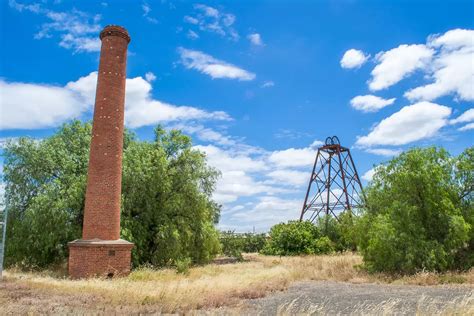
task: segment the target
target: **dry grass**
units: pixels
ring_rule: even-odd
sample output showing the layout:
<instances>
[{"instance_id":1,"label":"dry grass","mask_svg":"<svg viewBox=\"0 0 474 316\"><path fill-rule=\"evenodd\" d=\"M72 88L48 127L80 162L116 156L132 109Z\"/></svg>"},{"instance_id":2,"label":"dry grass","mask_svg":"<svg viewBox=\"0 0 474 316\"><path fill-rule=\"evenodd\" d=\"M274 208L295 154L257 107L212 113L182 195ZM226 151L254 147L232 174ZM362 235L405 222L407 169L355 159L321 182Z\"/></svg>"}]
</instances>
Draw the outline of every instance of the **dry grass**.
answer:
<instances>
[{"instance_id":1,"label":"dry grass","mask_svg":"<svg viewBox=\"0 0 474 316\"><path fill-rule=\"evenodd\" d=\"M99 298L109 306L159 306L161 312L172 312L231 305L243 299L261 297L273 291L285 290L291 282L306 280L327 280L357 283L371 282L417 284L441 284L447 276L430 273L421 274L407 278L396 279L382 275L370 275L356 268L362 261L361 257L355 254L338 255L297 257L271 257L255 255L246 255L247 262L220 265L212 264L200 267L190 268L188 275L178 274L172 269L155 270L147 269L134 270L129 277L111 280L95 279L73 281L68 279L55 277L50 274L26 273L15 271L6 271L5 276L8 283L39 293L77 299L83 295L83 300L87 302L88 297ZM474 284L474 271L463 274L458 274L450 276L468 283ZM5 294L0 295L0 301L11 303L12 298Z\"/></svg>"}]
</instances>

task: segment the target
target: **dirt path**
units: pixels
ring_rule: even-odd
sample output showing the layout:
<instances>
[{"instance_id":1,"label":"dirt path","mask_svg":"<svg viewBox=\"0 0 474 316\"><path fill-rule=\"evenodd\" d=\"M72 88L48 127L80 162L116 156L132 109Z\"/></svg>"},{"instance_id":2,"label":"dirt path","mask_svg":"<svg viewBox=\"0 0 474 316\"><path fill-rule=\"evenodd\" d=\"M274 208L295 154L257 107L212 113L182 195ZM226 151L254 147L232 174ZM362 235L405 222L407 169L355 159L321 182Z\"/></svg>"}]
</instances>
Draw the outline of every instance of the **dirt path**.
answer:
<instances>
[{"instance_id":1,"label":"dirt path","mask_svg":"<svg viewBox=\"0 0 474 316\"><path fill-rule=\"evenodd\" d=\"M365 284L356 284L322 281L324 282L303 282L295 284L286 291L277 293L260 299L249 300L243 303L240 309L240 313L247 314L272 315L299 314L335 315L358 314L364 315L371 314L400 314L407 315L420 314L424 315L445 314L474 314L474 287L464 286L419 286L397 285Z\"/></svg>"}]
</instances>

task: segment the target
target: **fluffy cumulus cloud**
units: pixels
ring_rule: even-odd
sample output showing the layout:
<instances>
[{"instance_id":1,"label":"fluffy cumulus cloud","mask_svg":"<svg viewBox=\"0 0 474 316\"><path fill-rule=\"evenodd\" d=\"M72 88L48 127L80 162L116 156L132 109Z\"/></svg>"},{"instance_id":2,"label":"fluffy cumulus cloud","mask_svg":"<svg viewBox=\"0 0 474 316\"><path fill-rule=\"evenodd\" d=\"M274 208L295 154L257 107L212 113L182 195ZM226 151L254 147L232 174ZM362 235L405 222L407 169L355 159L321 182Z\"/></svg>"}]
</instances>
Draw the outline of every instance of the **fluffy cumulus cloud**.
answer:
<instances>
[{"instance_id":1,"label":"fluffy cumulus cloud","mask_svg":"<svg viewBox=\"0 0 474 316\"><path fill-rule=\"evenodd\" d=\"M217 59L200 51L191 50L180 47L178 50L181 58L181 62L186 68L198 70L200 72L208 75L215 79L236 79L242 81L249 81L255 79L256 75L253 73L226 62Z\"/></svg>"},{"instance_id":2,"label":"fluffy cumulus cloud","mask_svg":"<svg viewBox=\"0 0 474 316\"><path fill-rule=\"evenodd\" d=\"M428 41L427 45L433 49L437 50L434 61L426 69L428 76L432 82L428 84L406 91L405 96L411 100L434 100L445 95L452 95L461 100L471 101L474 100L474 66L473 62L474 48L474 30L456 29L447 32L441 35L431 36Z\"/></svg>"},{"instance_id":3,"label":"fluffy cumulus cloud","mask_svg":"<svg viewBox=\"0 0 474 316\"><path fill-rule=\"evenodd\" d=\"M80 118L83 114L91 111L94 102L97 77L97 72L93 72L88 75L68 83L64 86L59 86L14 82L0 81L0 104L3 112L0 124L0 129L35 129L53 127L73 118ZM195 120L231 120L225 112L209 112L192 106L177 106L154 99L151 95L151 83L141 77L127 79L125 114L126 124L132 128L164 122Z\"/></svg>"},{"instance_id":4,"label":"fluffy cumulus cloud","mask_svg":"<svg viewBox=\"0 0 474 316\"><path fill-rule=\"evenodd\" d=\"M100 51L100 41L97 35L101 29L100 23L101 15L92 15L74 9L69 12L58 12L43 8L40 4L23 4L13 0L9 0L10 7L20 12L28 12L40 15L48 20L41 25L39 30L33 37L37 39L52 38L57 38L59 46L64 48L73 50L75 52L96 52Z\"/></svg>"},{"instance_id":5,"label":"fluffy cumulus cloud","mask_svg":"<svg viewBox=\"0 0 474 316\"><path fill-rule=\"evenodd\" d=\"M384 99L380 97L372 95L363 95L361 96L356 96L350 101L351 105L354 109L359 110L363 112L376 112L381 109L389 105L393 104L396 99L394 98L388 99Z\"/></svg>"},{"instance_id":6,"label":"fluffy cumulus cloud","mask_svg":"<svg viewBox=\"0 0 474 316\"><path fill-rule=\"evenodd\" d=\"M40 84L32 84L17 82L8 82L0 80L0 106L2 109L2 118L0 121L0 129L33 129L57 126L59 124L67 120L80 116L88 107L80 96L74 91L67 88Z\"/></svg>"},{"instance_id":7,"label":"fluffy cumulus cloud","mask_svg":"<svg viewBox=\"0 0 474 316\"><path fill-rule=\"evenodd\" d=\"M286 199L274 196L262 196L257 199L257 201L246 205L238 205L243 207L243 211L236 212L230 216L230 220L239 223L238 227L238 231L250 231L254 229L257 231L268 231L271 226L278 223L297 219L301 210L302 204L301 199ZM235 226L228 226L229 227L235 229ZM221 228L227 228L225 225Z\"/></svg>"},{"instance_id":8,"label":"fluffy cumulus cloud","mask_svg":"<svg viewBox=\"0 0 474 316\"><path fill-rule=\"evenodd\" d=\"M278 183L283 183L292 185L296 186L300 186L308 183L309 179L309 173L303 171L283 169L278 169L280 170L275 170L268 173L268 176ZM313 155L314 157L314 152Z\"/></svg>"},{"instance_id":9,"label":"fluffy cumulus cloud","mask_svg":"<svg viewBox=\"0 0 474 316\"><path fill-rule=\"evenodd\" d=\"M195 4L193 14L184 16L184 22L190 25L195 30L189 30L192 32L188 32L188 37L195 39L199 37L198 31L214 33L226 38L237 41L240 37L238 33L233 26L236 19L235 15L223 12L213 7L202 4Z\"/></svg>"},{"instance_id":10,"label":"fluffy cumulus cloud","mask_svg":"<svg viewBox=\"0 0 474 316\"><path fill-rule=\"evenodd\" d=\"M283 168L292 167L304 167L310 166L314 164L315 156L315 149L311 147L305 148L291 148L283 150L277 151L272 152L269 157L269 161L279 167L285 167Z\"/></svg>"},{"instance_id":11,"label":"fluffy cumulus cloud","mask_svg":"<svg viewBox=\"0 0 474 316\"><path fill-rule=\"evenodd\" d=\"M368 135L358 138L356 145L367 147L379 145L402 145L434 136L440 129L448 124L448 119L451 113L451 108L437 104L428 102L420 102L415 104L404 107L399 111L384 119L374 127Z\"/></svg>"},{"instance_id":12,"label":"fluffy cumulus cloud","mask_svg":"<svg viewBox=\"0 0 474 316\"><path fill-rule=\"evenodd\" d=\"M364 52L363 51L354 49L350 49L345 52L340 62L341 67L346 69L357 68L361 67L368 59L371 56L364 54Z\"/></svg>"},{"instance_id":13,"label":"fluffy cumulus cloud","mask_svg":"<svg viewBox=\"0 0 474 316\"><path fill-rule=\"evenodd\" d=\"M416 45L408 45L404 44L388 51L377 54L376 59L377 64L371 73L372 77L369 83L369 88L373 91L381 90L389 87L397 83L414 72L415 70L427 67L434 53L433 49L422 44Z\"/></svg>"},{"instance_id":14,"label":"fluffy cumulus cloud","mask_svg":"<svg viewBox=\"0 0 474 316\"><path fill-rule=\"evenodd\" d=\"M247 37L251 44L257 46L262 46L264 45L262 39L261 40L261 35L258 33L251 33L253 34L249 34Z\"/></svg>"}]
</instances>

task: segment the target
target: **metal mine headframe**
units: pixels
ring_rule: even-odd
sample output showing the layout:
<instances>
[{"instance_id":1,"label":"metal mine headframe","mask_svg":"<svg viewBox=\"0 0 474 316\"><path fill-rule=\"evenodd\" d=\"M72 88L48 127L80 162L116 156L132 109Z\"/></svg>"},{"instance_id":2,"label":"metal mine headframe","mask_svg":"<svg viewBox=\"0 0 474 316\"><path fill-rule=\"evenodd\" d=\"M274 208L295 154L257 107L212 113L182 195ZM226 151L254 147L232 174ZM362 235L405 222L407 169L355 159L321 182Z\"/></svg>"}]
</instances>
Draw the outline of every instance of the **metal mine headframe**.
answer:
<instances>
[{"instance_id":1,"label":"metal mine headframe","mask_svg":"<svg viewBox=\"0 0 474 316\"><path fill-rule=\"evenodd\" d=\"M321 215L332 215L338 220L341 213L347 210L352 213L362 206L363 189L349 149L340 145L338 137L334 136L327 138L324 145L318 148L315 161L301 213L300 220L308 220L313 222Z\"/></svg>"}]
</instances>

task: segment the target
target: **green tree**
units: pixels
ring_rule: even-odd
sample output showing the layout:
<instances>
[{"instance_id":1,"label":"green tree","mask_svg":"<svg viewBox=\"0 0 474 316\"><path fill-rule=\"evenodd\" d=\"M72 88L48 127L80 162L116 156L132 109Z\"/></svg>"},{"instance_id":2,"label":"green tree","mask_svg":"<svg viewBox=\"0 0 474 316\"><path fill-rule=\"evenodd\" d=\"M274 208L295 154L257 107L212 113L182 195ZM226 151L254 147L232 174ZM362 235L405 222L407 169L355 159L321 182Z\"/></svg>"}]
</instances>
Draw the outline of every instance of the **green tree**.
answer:
<instances>
[{"instance_id":1,"label":"green tree","mask_svg":"<svg viewBox=\"0 0 474 316\"><path fill-rule=\"evenodd\" d=\"M130 131L125 131L122 191L122 237L135 243L132 260L135 265L150 263L158 266L175 265L179 262L203 263L209 261L219 250L218 234L213 225L218 222L220 207L210 198L219 173L207 165L204 154L192 148L191 139L177 131L166 132L160 128L156 128L154 142L139 142ZM6 263L32 267L43 267L64 261L67 257L67 242L81 237L82 223L91 128L91 124L74 121L59 129L57 133L40 141L22 138L17 142L9 142L4 151L5 204L9 211L9 220Z\"/></svg>"},{"instance_id":2,"label":"green tree","mask_svg":"<svg viewBox=\"0 0 474 316\"><path fill-rule=\"evenodd\" d=\"M366 189L367 201L367 208L358 223L358 245L364 258L364 263L369 270L403 273L412 273L419 270L442 271L456 266L456 254L467 248L471 231L468 214L473 212L465 209L463 199L470 194L461 192L469 189L465 179L472 175L472 149L469 158L463 158L464 154L457 158L453 158L443 149L433 148L415 148L403 153L386 164L377 167L371 185ZM457 163L463 166L456 168Z\"/></svg>"},{"instance_id":3,"label":"green tree","mask_svg":"<svg viewBox=\"0 0 474 316\"><path fill-rule=\"evenodd\" d=\"M263 254L272 255L288 255L311 254L316 254L329 253L334 251L334 245L327 236L322 236L317 226L308 221L290 221L287 223L281 223L276 225L271 228L269 238L265 246L262 251Z\"/></svg>"}]
</instances>

